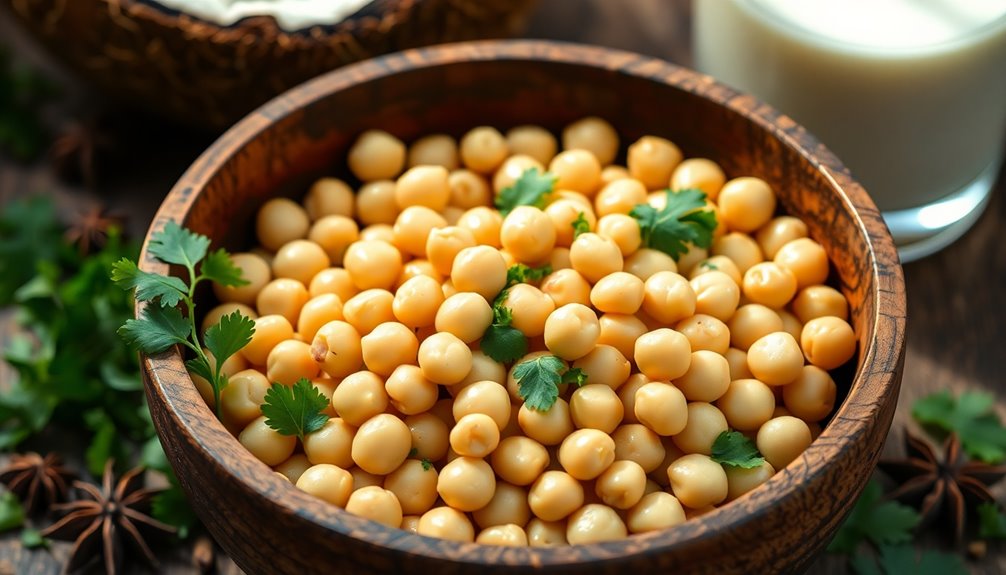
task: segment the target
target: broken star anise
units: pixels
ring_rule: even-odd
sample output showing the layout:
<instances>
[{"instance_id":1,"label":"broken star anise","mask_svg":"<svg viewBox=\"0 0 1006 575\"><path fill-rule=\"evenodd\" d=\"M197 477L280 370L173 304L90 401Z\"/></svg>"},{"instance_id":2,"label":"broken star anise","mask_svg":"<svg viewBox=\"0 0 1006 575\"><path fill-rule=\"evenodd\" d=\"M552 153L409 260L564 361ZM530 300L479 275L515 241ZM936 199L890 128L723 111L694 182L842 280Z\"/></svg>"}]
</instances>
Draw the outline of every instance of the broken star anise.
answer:
<instances>
[{"instance_id":1,"label":"broken star anise","mask_svg":"<svg viewBox=\"0 0 1006 575\"><path fill-rule=\"evenodd\" d=\"M68 485L74 476L73 472L62 466L59 457L52 452L44 456L34 452L12 455L9 464L0 470L0 482L19 497L24 507L30 512L44 510L65 500L69 493Z\"/></svg>"},{"instance_id":2,"label":"broken star anise","mask_svg":"<svg viewBox=\"0 0 1006 575\"><path fill-rule=\"evenodd\" d=\"M101 205L95 205L85 210L78 212L71 220L64 234L64 239L67 243L76 245L80 254L85 256L105 245L109 236L113 229L122 229L123 218L109 214Z\"/></svg>"},{"instance_id":3,"label":"broken star anise","mask_svg":"<svg viewBox=\"0 0 1006 575\"><path fill-rule=\"evenodd\" d=\"M101 489L87 482L75 481L73 485L83 498L72 502L54 506L54 510L62 511L66 514L58 521L40 532L43 536L58 539L76 539L65 572L71 573L81 570L99 557L103 556L106 575L116 574L123 558L123 541L127 541L141 553L152 566L158 566L157 559L141 533L140 528L148 528L170 534L175 532L174 528L159 521L146 514L146 506L159 489L146 489L141 486L143 468L139 467L127 472L113 485L114 474L111 460L105 466Z\"/></svg>"},{"instance_id":4,"label":"broken star anise","mask_svg":"<svg viewBox=\"0 0 1006 575\"><path fill-rule=\"evenodd\" d=\"M995 501L989 487L1001 480L1006 474L1006 465L995 465L968 460L962 450L957 434L951 434L944 443L942 460L928 442L906 430L904 434L907 458L897 460L881 460L878 467L899 485L887 497L911 504L917 504L921 517L920 526L926 526L943 514L950 520L947 525L952 531L955 540L958 544L963 541L968 509L981 503Z\"/></svg>"}]
</instances>

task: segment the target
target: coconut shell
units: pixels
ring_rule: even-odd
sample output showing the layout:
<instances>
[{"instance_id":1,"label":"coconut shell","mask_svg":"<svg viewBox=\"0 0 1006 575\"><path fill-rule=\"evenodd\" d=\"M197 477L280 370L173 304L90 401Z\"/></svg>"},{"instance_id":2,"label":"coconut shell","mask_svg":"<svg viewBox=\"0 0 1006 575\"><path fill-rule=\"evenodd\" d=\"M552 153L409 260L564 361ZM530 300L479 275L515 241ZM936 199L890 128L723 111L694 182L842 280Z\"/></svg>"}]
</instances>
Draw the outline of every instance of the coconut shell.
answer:
<instances>
[{"instance_id":1,"label":"coconut shell","mask_svg":"<svg viewBox=\"0 0 1006 575\"><path fill-rule=\"evenodd\" d=\"M0 0L50 51L111 99L135 104L188 125L211 130L222 130L280 92L339 66L389 52L443 42L507 36L519 29L536 0L375 0L341 22L293 32L285 31L269 16L247 18L231 26L221 26L141 0Z\"/></svg>"}]
</instances>

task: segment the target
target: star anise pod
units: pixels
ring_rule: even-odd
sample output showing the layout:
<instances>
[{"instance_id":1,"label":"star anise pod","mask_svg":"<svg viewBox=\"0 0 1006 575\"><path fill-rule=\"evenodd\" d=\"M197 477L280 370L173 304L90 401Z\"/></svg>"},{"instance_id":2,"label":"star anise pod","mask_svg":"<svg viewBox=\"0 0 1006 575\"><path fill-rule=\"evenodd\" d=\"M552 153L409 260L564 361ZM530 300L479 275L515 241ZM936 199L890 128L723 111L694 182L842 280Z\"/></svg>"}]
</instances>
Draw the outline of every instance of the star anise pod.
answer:
<instances>
[{"instance_id":1,"label":"star anise pod","mask_svg":"<svg viewBox=\"0 0 1006 575\"><path fill-rule=\"evenodd\" d=\"M64 234L64 239L67 243L76 245L81 255L88 255L94 249L102 247L106 242L109 234L113 228L122 228L122 218L108 213L101 205L94 205L88 209L80 212L71 220L67 229Z\"/></svg>"},{"instance_id":2,"label":"star anise pod","mask_svg":"<svg viewBox=\"0 0 1006 575\"><path fill-rule=\"evenodd\" d=\"M904 437L907 457L899 460L881 460L878 467L899 484L887 497L918 506L921 517L920 526L928 525L942 514L948 518L956 544L963 541L968 509L981 503L995 501L989 487L1001 480L1006 474L1006 465L993 465L976 461L969 461L961 449L960 441L956 434L951 434L944 443L942 458L938 457L937 453L927 441L905 430Z\"/></svg>"},{"instance_id":3,"label":"star anise pod","mask_svg":"<svg viewBox=\"0 0 1006 575\"><path fill-rule=\"evenodd\" d=\"M59 457L53 453L42 456L34 452L12 455L9 464L0 470L0 482L19 497L23 505L29 512L45 510L55 504L66 500L69 493L68 484L76 474L62 466Z\"/></svg>"},{"instance_id":4,"label":"star anise pod","mask_svg":"<svg viewBox=\"0 0 1006 575\"><path fill-rule=\"evenodd\" d=\"M86 482L76 481L72 484L83 498L73 502L54 506L55 510L66 512L62 518L42 531L43 536L58 539L76 539L65 572L72 573L86 567L99 557L103 556L106 575L115 575L122 561L124 540L140 551L152 566L157 567L158 561L141 533L141 528L147 528L169 534L175 533L174 528L155 519L145 512L150 499L161 490L141 488L143 467L135 468L127 472L113 485L114 474L111 460L105 466L101 488Z\"/></svg>"}]
</instances>

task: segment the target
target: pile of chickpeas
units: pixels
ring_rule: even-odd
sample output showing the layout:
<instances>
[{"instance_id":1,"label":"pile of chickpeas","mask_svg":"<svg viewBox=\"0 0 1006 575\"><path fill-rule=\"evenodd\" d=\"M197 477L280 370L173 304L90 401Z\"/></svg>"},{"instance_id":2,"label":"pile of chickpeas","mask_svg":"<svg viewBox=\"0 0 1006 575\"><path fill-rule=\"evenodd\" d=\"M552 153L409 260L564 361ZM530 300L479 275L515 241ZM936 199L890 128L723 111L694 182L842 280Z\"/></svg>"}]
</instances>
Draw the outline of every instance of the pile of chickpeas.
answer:
<instances>
[{"instance_id":1,"label":"pile of chickpeas","mask_svg":"<svg viewBox=\"0 0 1006 575\"><path fill-rule=\"evenodd\" d=\"M729 179L712 159L685 158L674 142L648 135L628 145L624 165L614 164L621 145L614 127L594 116L568 125L558 139L541 127L474 128L459 139L437 133L406 144L383 130L362 133L348 152L348 168L361 184L355 191L346 181L325 177L313 185L301 204L281 197L264 203L256 217L258 248L232 257L250 283L240 287L214 287L221 304L205 315L204 328L235 309L256 320L253 340L223 367L230 380L220 399L223 423L252 454L301 489L352 513L422 535L497 545L555 546L592 543L670 527L739 497L767 480L806 449L835 405L837 386L828 372L848 362L857 350L846 298L828 284L829 259L800 219L778 214L775 193L763 179L743 176ZM629 213L639 203L664 208L668 189L701 189L718 223L710 249L693 246L678 260L642 245L639 224ZM271 381L290 386L303 377L331 399L324 427L300 440L268 428L260 408ZM540 282L512 285L501 302L512 311L512 325L529 339L529 353L512 365L499 364L480 350L480 339L493 320L492 304L507 283L507 269L519 263L552 269ZM585 386L561 385L559 399L545 412L523 404L512 366L549 353L586 375ZM543 208L519 205L505 216L492 207L496 196L532 167L555 175L556 183ZM752 470L719 464L710 457L714 440L729 429L751 437L766 462ZM574 236L573 222L582 216L591 231ZM193 377L209 404L214 400L206 381Z\"/></svg>"}]
</instances>

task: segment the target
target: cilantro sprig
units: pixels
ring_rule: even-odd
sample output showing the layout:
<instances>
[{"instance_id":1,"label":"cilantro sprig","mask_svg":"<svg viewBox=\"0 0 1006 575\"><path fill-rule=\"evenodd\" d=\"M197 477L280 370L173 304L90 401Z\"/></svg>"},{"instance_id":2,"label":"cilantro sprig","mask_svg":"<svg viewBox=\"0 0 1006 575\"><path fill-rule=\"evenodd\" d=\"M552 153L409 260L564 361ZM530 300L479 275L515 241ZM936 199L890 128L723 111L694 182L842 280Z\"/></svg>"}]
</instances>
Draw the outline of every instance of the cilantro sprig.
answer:
<instances>
[{"instance_id":1,"label":"cilantro sprig","mask_svg":"<svg viewBox=\"0 0 1006 575\"><path fill-rule=\"evenodd\" d=\"M495 200L495 205L502 215L505 216L518 206L526 205L540 208L544 207L549 196L554 190L557 177L549 172L541 172L536 168L531 168L524 171L512 186L503 189Z\"/></svg>"},{"instance_id":2,"label":"cilantro sprig","mask_svg":"<svg viewBox=\"0 0 1006 575\"><path fill-rule=\"evenodd\" d=\"M676 260L688 251L688 243L705 249L711 245L713 232L718 224L714 213L704 209L706 196L702 191L695 189L684 189L676 192L669 189L666 192L666 205L661 211L648 204L638 204L631 210L629 215L636 219L639 225L643 247L649 247L665 252Z\"/></svg>"},{"instance_id":3,"label":"cilantro sprig","mask_svg":"<svg viewBox=\"0 0 1006 575\"><path fill-rule=\"evenodd\" d=\"M912 508L894 501L883 501L883 487L875 480L871 480L865 488L846 521L839 529L828 549L832 552L853 553L861 541L868 540L877 545L896 545L909 543L912 539L912 531L920 521L920 515Z\"/></svg>"},{"instance_id":4,"label":"cilantro sprig","mask_svg":"<svg viewBox=\"0 0 1006 575\"><path fill-rule=\"evenodd\" d=\"M577 218L572 221L571 225L573 229L573 237L574 239L580 235L591 231L590 227L590 223L586 220L584 212L579 212Z\"/></svg>"},{"instance_id":5,"label":"cilantro sprig","mask_svg":"<svg viewBox=\"0 0 1006 575\"><path fill-rule=\"evenodd\" d=\"M528 407L538 411L548 411L555 403L559 394L559 386L563 384L574 384L578 386L586 385L587 377L579 368L569 369L563 360L553 355L543 355L520 363L513 368L513 376L518 385L518 393Z\"/></svg>"},{"instance_id":6,"label":"cilantro sprig","mask_svg":"<svg viewBox=\"0 0 1006 575\"><path fill-rule=\"evenodd\" d=\"M190 370L206 379L212 386L218 417L220 412L220 394L228 381L222 370L223 363L248 343L254 333L254 322L236 311L224 317L204 333L203 342L215 360L211 362L200 343L196 320L194 295L200 282L212 281L225 286L239 286L248 284L223 248L209 253L210 238L186 230L173 221L169 223L151 239L148 250L151 255L163 262L184 267L188 276L187 282L180 278L150 273L139 269L134 261L124 257L114 264L111 275L113 281L124 290L135 289L137 300L149 304L143 309L140 319L129 319L117 331L124 340L144 353L160 353L175 345L184 345L196 355L185 363ZM179 304L185 304L186 315L178 308Z\"/></svg>"},{"instance_id":7,"label":"cilantro sprig","mask_svg":"<svg viewBox=\"0 0 1006 575\"><path fill-rule=\"evenodd\" d=\"M277 383L273 383L267 392L261 410L266 417L265 424L283 435L296 436L303 442L305 436L323 427L330 417L322 412L329 404L328 398L307 379L301 378L292 387Z\"/></svg>"},{"instance_id":8,"label":"cilantro sprig","mask_svg":"<svg viewBox=\"0 0 1006 575\"><path fill-rule=\"evenodd\" d=\"M915 402L912 411L913 417L920 423L930 429L934 429L945 434L956 433L960 440L963 448L968 455L987 463L999 463L1006 460L1006 429L993 409L994 397L990 394L979 392L965 392L956 398L946 389L922 398Z\"/></svg>"},{"instance_id":9,"label":"cilantro sprig","mask_svg":"<svg viewBox=\"0 0 1006 575\"><path fill-rule=\"evenodd\" d=\"M512 363L527 353L528 345L528 339L521 331L512 326L512 310L504 305L510 288L519 283L539 281L553 271L550 265L534 268L518 263L508 269L505 287L494 300L492 306L493 320L482 336L480 347L485 354L498 363Z\"/></svg>"},{"instance_id":10,"label":"cilantro sprig","mask_svg":"<svg viewBox=\"0 0 1006 575\"><path fill-rule=\"evenodd\" d=\"M761 466L765 461L755 445L750 439L740 432L728 430L720 433L712 445L711 458L716 462L728 466L749 469Z\"/></svg>"}]
</instances>

